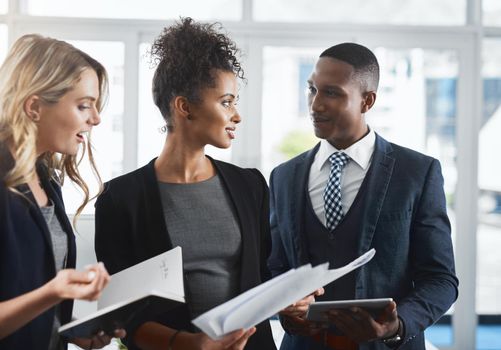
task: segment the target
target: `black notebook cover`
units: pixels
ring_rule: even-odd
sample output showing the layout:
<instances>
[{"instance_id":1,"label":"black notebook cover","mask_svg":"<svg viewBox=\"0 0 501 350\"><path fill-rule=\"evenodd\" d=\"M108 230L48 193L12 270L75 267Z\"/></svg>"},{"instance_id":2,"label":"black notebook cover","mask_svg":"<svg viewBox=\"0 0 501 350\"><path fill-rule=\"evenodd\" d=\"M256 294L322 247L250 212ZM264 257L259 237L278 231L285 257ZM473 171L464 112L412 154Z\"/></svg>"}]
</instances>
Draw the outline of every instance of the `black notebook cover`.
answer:
<instances>
[{"instance_id":1,"label":"black notebook cover","mask_svg":"<svg viewBox=\"0 0 501 350\"><path fill-rule=\"evenodd\" d=\"M182 296L171 296L167 297L167 294L163 293L152 292L151 294L113 305L100 310L86 317L71 322L60 327L59 332L61 336L70 339L78 337L81 338L89 338L101 331L104 331L111 336L116 328L125 328L138 316L145 317L168 311L185 302Z\"/></svg>"}]
</instances>

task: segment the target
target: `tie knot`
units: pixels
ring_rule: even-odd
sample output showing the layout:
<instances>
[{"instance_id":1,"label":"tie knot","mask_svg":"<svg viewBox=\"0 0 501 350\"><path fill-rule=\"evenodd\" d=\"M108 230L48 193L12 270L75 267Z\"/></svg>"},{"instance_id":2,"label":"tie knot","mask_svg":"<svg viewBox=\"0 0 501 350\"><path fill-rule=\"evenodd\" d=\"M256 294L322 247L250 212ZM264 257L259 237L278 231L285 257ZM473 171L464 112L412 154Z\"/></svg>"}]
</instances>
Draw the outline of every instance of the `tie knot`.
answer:
<instances>
[{"instance_id":1,"label":"tie knot","mask_svg":"<svg viewBox=\"0 0 501 350\"><path fill-rule=\"evenodd\" d=\"M347 155L343 152L335 152L329 156L329 160L332 166L334 166L336 165L342 168L343 167L346 165L349 160L350 159L348 155Z\"/></svg>"}]
</instances>

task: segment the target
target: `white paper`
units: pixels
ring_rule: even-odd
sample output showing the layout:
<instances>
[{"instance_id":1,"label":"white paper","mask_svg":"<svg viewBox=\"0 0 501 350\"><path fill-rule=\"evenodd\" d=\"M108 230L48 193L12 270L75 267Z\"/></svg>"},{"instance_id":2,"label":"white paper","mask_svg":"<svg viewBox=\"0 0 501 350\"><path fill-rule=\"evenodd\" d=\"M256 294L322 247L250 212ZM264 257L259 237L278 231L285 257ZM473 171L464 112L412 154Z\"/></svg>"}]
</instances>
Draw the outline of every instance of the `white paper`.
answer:
<instances>
[{"instance_id":1,"label":"white paper","mask_svg":"<svg viewBox=\"0 0 501 350\"><path fill-rule=\"evenodd\" d=\"M147 295L152 291L164 292L171 295L175 295L184 298L184 291L182 253L181 247L175 247L175 248L114 274L102 294L98 302L98 309L102 309L111 305L122 302L125 300L132 300Z\"/></svg>"},{"instance_id":2,"label":"white paper","mask_svg":"<svg viewBox=\"0 0 501 350\"><path fill-rule=\"evenodd\" d=\"M375 254L375 249L371 250L341 268L329 270L327 263L312 267L308 264L291 270L247 291L232 299L210 310L191 321L213 339L218 339L226 334L239 329L247 329L267 319L281 310L315 291L315 290L328 284L370 261Z\"/></svg>"}]
</instances>

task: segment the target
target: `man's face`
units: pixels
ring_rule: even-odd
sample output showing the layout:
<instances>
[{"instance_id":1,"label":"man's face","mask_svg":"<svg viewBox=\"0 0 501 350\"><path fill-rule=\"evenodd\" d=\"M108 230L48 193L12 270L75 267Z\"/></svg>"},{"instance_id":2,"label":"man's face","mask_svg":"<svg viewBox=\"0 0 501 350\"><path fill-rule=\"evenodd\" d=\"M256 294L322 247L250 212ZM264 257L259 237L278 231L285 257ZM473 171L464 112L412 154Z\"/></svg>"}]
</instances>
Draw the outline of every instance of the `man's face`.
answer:
<instances>
[{"instance_id":1,"label":"man's face","mask_svg":"<svg viewBox=\"0 0 501 350\"><path fill-rule=\"evenodd\" d=\"M363 115L364 111L365 99L359 82L354 77L354 68L346 62L328 57L320 57L308 81L308 102L310 114L313 123L315 135L320 138L328 141L338 149L345 149L363 137L368 131Z\"/></svg>"}]
</instances>

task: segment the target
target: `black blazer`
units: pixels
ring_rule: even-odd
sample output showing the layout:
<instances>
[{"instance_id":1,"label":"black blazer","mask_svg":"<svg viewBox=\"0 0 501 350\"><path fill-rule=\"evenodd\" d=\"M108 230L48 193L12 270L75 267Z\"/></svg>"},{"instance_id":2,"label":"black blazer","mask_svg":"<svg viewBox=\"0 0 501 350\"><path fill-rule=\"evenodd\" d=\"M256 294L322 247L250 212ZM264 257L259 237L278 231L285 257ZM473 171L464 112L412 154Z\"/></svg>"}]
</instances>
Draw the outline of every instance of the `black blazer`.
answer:
<instances>
[{"instance_id":1,"label":"black blazer","mask_svg":"<svg viewBox=\"0 0 501 350\"><path fill-rule=\"evenodd\" d=\"M0 183L0 301L5 301L29 292L40 287L55 277L55 264L50 233L44 218L35 200L27 186L21 186L17 189L25 194L26 198L16 194L6 188L3 180L7 170L5 152L1 156ZM26 325L0 341L0 349L4 350L35 349L48 349L54 318L55 308L51 308L31 321ZM55 206L55 212L62 226L68 237L68 245L67 268L75 268L76 254L75 239L72 229L65 212L59 185L48 177L47 172L43 167L39 166L38 173L42 181L42 185ZM71 319L73 301L69 300L61 303L61 324L68 323Z\"/></svg>"},{"instance_id":2,"label":"black blazer","mask_svg":"<svg viewBox=\"0 0 501 350\"><path fill-rule=\"evenodd\" d=\"M95 230L95 249L98 260L103 262L111 274L115 273L173 248L166 226L154 166L155 158L149 164L132 172L112 180L105 184L105 189L96 202ZM269 204L268 188L265 180L257 169L245 169L223 162L214 160L209 157L230 196L236 212L242 236L242 246L240 284L241 293L259 284L270 277L265 261L270 253ZM187 307L183 305L168 313L154 318L154 320L173 328L192 331L193 327ZM247 344L247 349L275 349L269 322L266 321L257 326L257 332L252 336ZM128 334L132 336L135 328L148 319L143 319L128 329ZM136 349L130 340L128 349Z\"/></svg>"}]
</instances>

